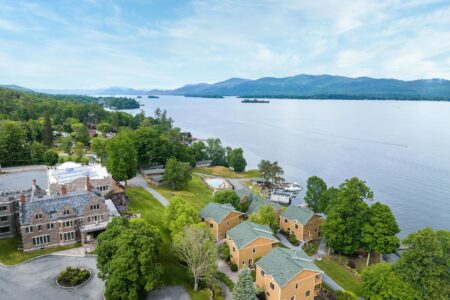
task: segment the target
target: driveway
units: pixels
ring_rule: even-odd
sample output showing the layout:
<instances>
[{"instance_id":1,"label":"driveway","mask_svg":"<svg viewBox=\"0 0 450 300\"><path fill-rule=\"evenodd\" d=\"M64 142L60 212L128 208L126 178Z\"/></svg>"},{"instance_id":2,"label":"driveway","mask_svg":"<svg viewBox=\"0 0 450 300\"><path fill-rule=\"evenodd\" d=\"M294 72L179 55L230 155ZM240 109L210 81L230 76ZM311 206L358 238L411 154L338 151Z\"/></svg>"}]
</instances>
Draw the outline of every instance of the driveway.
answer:
<instances>
[{"instance_id":1,"label":"driveway","mask_svg":"<svg viewBox=\"0 0 450 300\"><path fill-rule=\"evenodd\" d=\"M146 300L190 300L190 298L186 290L183 286L169 286L151 292L147 294Z\"/></svg>"},{"instance_id":2,"label":"driveway","mask_svg":"<svg viewBox=\"0 0 450 300\"><path fill-rule=\"evenodd\" d=\"M168 205L168 201L159 193L155 190L150 187L149 187L148 183L143 176L139 173L134 177L127 182L129 186L138 186L143 188L155 197L163 206L167 206Z\"/></svg>"},{"instance_id":3,"label":"driveway","mask_svg":"<svg viewBox=\"0 0 450 300\"><path fill-rule=\"evenodd\" d=\"M103 299L104 283L97 275L96 261L96 257L91 256L83 257L72 257L64 256L48 255L27 262L19 265L10 267L0 266L0 299L19 300L25 299L30 300L45 300L58 299L71 300L86 299L99 300ZM86 284L81 287L73 289L63 289L58 287L55 281L58 274L68 266L82 267L90 269L93 273L92 277Z\"/></svg>"}]
</instances>

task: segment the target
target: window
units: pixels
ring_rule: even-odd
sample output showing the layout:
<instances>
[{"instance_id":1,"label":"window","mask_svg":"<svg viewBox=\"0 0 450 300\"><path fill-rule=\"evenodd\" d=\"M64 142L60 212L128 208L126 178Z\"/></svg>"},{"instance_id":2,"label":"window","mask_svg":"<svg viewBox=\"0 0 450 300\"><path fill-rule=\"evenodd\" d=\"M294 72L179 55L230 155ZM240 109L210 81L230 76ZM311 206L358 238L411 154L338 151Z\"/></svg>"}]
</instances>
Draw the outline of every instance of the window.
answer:
<instances>
[{"instance_id":1,"label":"window","mask_svg":"<svg viewBox=\"0 0 450 300\"><path fill-rule=\"evenodd\" d=\"M245 265L245 260L242 260L242 265Z\"/></svg>"},{"instance_id":2,"label":"window","mask_svg":"<svg viewBox=\"0 0 450 300\"><path fill-rule=\"evenodd\" d=\"M211 223L209 224L210 228L213 228L214 227L213 223Z\"/></svg>"},{"instance_id":3,"label":"window","mask_svg":"<svg viewBox=\"0 0 450 300\"><path fill-rule=\"evenodd\" d=\"M0 206L0 211L3 211L8 209L8 207L6 206Z\"/></svg>"},{"instance_id":4,"label":"window","mask_svg":"<svg viewBox=\"0 0 450 300\"><path fill-rule=\"evenodd\" d=\"M90 205L90 209L93 210L98 210L99 208L99 204L92 204L94 205Z\"/></svg>"},{"instance_id":5,"label":"window","mask_svg":"<svg viewBox=\"0 0 450 300\"><path fill-rule=\"evenodd\" d=\"M267 296L270 296L270 293L268 292L266 292Z\"/></svg>"},{"instance_id":6,"label":"window","mask_svg":"<svg viewBox=\"0 0 450 300\"><path fill-rule=\"evenodd\" d=\"M0 218L0 222L4 222L8 221L8 216L1 216Z\"/></svg>"},{"instance_id":7,"label":"window","mask_svg":"<svg viewBox=\"0 0 450 300\"><path fill-rule=\"evenodd\" d=\"M295 229L298 229L298 224L296 224L295 227Z\"/></svg>"},{"instance_id":8,"label":"window","mask_svg":"<svg viewBox=\"0 0 450 300\"><path fill-rule=\"evenodd\" d=\"M64 234L64 240L66 241L75 239L74 238L74 232L67 232L65 233Z\"/></svg>"},{"instance_id":9,"label":"window","mask_svg":"<svg viewBox=\"0 0 450 300\"><path fill-rule=\"evenodd\" d=\"M288 223L288 221L285 217L284 222L287 223Z\"/></svg>"},{"instance_id":10,"label":"window","mask_svg":"<svg viewBox=\"0 0 450 300\"><path fill-rule=\"evenodd\" d=\"M232 249L233 251L234 252L235 252L235 248L234 245Z\"/></svg>"},{"instance_id":11,"label":"window","mask_svg":"<svg viewBox=\"0 0 450 300\"><path fill-rule=\"evenodd\" d=\"M33 245L36 246L40 245L49 244L50 242L50 240L49 235L42 235L44 236L40 236L34 237L32 239Z\"/></svg>"},{"instance_id":12,"label":"window","mask_svg":"<svg viewBox=\"0 0 450 300\"><path fill-rule=\"evenodd\" d=\"M53 229L54 227L54 223L48 223L47 226L48 231L49 229Z\"/></svg>"},{"instance_id":13,"label":"window","mask_svg":"<svg viewBox=\"0 0 450 300\"><path fill-rule=\"evenodd\" d=\"M38 231L42 231L42 225L38 225Z\"/></svg>"},{"instance_id":14,"label":"window","mask_svg":"<svg viewBox=\"0 0 450 300\"><path fill-rule=\"evenodd\" d=\"M315 231L316 232L319 230L316 228Z\"/></svg>"},{"instance_id":15,"label":"window","mask_svg":"<svg viewBox=\"0 0 450 300\"><path fill-rule=\"evenodd\" d=\"M306 290L305 297L309 297L310 295L310 290L308 290L307 292Z\"/></svg>"},{"instance_id":16,"label":"window","mask_svg":"<svg viewBox=\"0 0 450 300\"><path fill-rule=\"evenodd\" d=\"M274 284L272 283L270 283L270 287L273 291L274 289Z\"/></svg>"},{"instance_id":17,"label":"window","mask_svg":"<svg viewBox=\"0 0 450 300\"><path fill-rule=\"evenodd\" d=\"M252 251L254 253L256 253L256 248L253 248Z\"/></svg>"},{"instance_id":18,"label":"window","mask_svg":"<svg viewBox=\"0 0 450 300\"><path fill-rule=\"evenodd\" d=\"M63 211L63 215L69 215L70 214L70 210L67 209Z\"/></svg>"},{"instance_id":19,"label":"window","mask_svg":"<svg viewBox=\"0 0 450 300\"><path fill-rule=\"evenodd\" d=\"M89 216L88 218L88 222L92 222L103 221L103 215L95 215L93 216Z\"/></svg>"},{"instance_id":20,"label":"window","mask_svg":"<svg viewBox=\"0 0 450 300\"><path fill-rule=\"evenodd\" d=\"M35 215L35 219L42 219L42 214L39 213Z\"/></svg>"},{"instance_id":21,"label":"window","mask_svg":"<svg viewBox=\"0 0 450 300\"><path fill-rule=\"evenodd\" d=\"M0 233L6 233L10 231L10 227L8 226L4 226L6 227L0 227Z\"/></svg>"},{"instance_id":22,"label":"window","mask_svg":"<svg viewBox=\"0 0 450 300\"><path fill-rule=\"evenodd\" d=\"M264 276L265 274L264 270L261 270L260 274L261 272L261 276Z\"/></svg>"},{"instance_id":23,"label":"window","mask_svg":"<svg viewBox=\"0 0 450 300\"><path fill-rule=\"evenodd\" d=\"M229 226L229 222L227 222L226 225Z\"/></svg>"},{"instance_id":24,"label":"window","mask_svg":"<svg viewBox=\"0 0 450 300\"><path fill-rule=\"evenodd\" d=\"M64 221L63 224L63 228L68 227L72 227L73 225L73 221Z\"/></svg>"},{"instance_id":25,"label":"window","mask_svg":"<svg viewBox=\"0 0 450 300\"><path fill-rule=\"evenodd\" d=\"M293 296L289 299L294 300L295 300L295 296Z\"/></svg>"},{"instance_id":26,"label":"window","mask_svg":"<svg viewBox=\"0 0 450 300\"><path fill-rule=\"evenodd\" d=\"M296 283L295 288L298 289L298 283Z\"/></svg>"},{"instance_id":27,"label":"window","mask_svg":"<svg viewBox=\"0 0 450 300\"><path fill-rule=\"evenodd\" d=\"M32 233L33 231L33 226L27 226L29 227L25 227L25 232L28 233Z\"/></svg>"}]
</instances>

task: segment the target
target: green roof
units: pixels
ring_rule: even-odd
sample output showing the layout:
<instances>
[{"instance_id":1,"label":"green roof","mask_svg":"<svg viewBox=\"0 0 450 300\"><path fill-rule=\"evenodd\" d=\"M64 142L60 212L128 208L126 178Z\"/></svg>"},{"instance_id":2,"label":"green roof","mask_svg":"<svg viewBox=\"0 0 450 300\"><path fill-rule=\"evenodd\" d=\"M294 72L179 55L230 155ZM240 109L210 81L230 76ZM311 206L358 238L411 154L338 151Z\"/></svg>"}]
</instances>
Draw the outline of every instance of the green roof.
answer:
<instances>
[{"instance_id":1,"label":"green roof","mask_svg":"<svg viewBox=\"0 0 450 300\"><path fill-rule=\"evenodd\" d=\"M281 207L282 206L278 203L273 202L267 199L261 199L255 196L251 201L250 205L247 211L247 214L256 213L258 212L261 205L268 205L272 206L275 210L279 210Z\"/></svg>"},{"instance_id":2,"label":"green roof","mask_svg":"<svg viewBox=\"0 0 450 300\"><path fill-rule=\"evenodd\" d=\"M308 208L304 208L293 205L289 205L281 214L282 217L292 220L297 220L299 223L304 225L307 224L310 219L314 216L314 212Z\"/></svg>"},{"instance_id":3,"label":"green roof","mask_svg":"<svg viewBox=\"0 0 450 300\"><path fill-rule=\"evenodd\" d=\"M263 269L266 274L271 275L280 287L283 288L287 283L304 270L308 270L317 271L323 273L323 271L314 264L312 259L302 250L295 250L277 247L272 250L272 251L256 262L256 265Z\"/></svg>"},{"instance_id":4,"label":"green roof","mask_svg":"<svg viewBox=\"0 0 450 300\"><path fill-rule=\"evenodd\" d=\"M238 212L231 204L227 203L223 204L213 202L209 202L199 213L199 214L202 218L215 220L214 221L217 223L221 223L225 217L229 215L232 212Z\"/></svg>"},{"instance_id":5,"label":"green roof","mask_svg":"<svg viewBox=\"0 0 450 300\"><path fill-rule=\"evenodd\" d=\"M245 221L228 231L227 234L234 242L239 249L241 249L249 244L258 238L261 237L271 240L275 242L279 242L278 237L274 236L273 232L270 227L271 226L258 224L249 221Z\"/></svg>"}]
</instances>

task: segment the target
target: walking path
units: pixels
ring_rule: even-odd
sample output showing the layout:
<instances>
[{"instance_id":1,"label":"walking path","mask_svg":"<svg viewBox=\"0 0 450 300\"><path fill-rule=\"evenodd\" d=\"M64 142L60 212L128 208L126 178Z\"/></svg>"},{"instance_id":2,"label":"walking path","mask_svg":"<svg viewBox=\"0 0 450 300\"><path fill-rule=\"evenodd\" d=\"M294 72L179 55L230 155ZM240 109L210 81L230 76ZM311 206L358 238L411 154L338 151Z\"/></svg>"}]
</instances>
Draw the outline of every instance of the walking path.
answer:
<instances>
[{"instance_id":1,"label":"walking path","mask_svg":"<svg viewBox=\"0 0 450 300\"><path fill-rule=\"evenodd\" d=\"M156 198L163 206L167 206L169 204L167 200L159 193L155 190L150 187L149 187L148 183L140 173L139 172L136 176L128 181L128 185L131 186L137 186L142 187Z\"/></svg>"}]
</instances>

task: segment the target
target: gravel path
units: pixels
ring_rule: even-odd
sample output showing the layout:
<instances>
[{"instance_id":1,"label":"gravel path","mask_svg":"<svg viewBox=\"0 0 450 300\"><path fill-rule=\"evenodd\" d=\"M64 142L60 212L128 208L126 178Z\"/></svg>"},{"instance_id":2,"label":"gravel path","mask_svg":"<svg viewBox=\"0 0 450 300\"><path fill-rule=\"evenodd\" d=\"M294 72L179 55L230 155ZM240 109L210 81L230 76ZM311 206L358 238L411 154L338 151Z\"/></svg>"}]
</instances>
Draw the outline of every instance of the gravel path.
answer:
<instances>
[{"instance_id":1,"label":"gravel path","mask_svg":"<svg viewBox=\"0 0 450 300\"><path fill-rule=\"evenodd\" d=\"M163 206L167 206L168 205L168 201L159 193L155 190L150 187L149 187L148 183L140 173L139 172L136 176L128 181L128 185L131 186L137 186L142 187L156 198Z\"/></svg>"}]
</instances>

